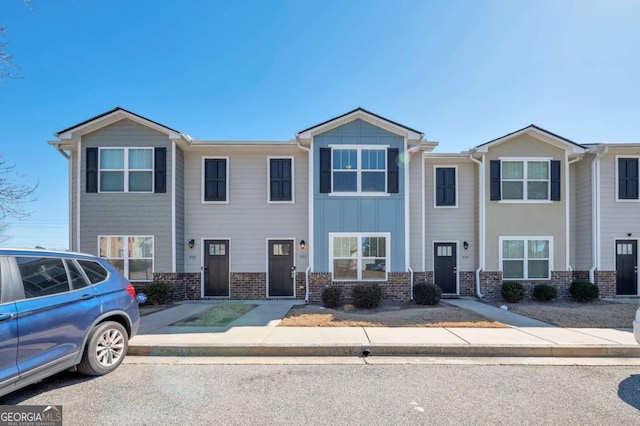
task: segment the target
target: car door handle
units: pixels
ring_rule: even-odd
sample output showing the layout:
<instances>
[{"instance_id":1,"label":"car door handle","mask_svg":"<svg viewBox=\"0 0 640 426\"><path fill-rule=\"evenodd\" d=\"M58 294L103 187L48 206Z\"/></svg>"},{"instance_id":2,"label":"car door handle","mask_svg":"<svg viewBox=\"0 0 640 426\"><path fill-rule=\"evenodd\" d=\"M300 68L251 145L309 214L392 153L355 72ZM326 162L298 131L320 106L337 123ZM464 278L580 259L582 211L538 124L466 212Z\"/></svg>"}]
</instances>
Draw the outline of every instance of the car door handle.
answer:
<instances>
[{"instance_id":1,"label":"car door handle","mask_svg":"<svg viewBox=\"0 0 640 426\"><path fill-rule=\"evenodd\" d=\"M94 294L85 294L81 296L81 300L90 300L96 297L96 295Z\"/></svg>"},{"instance_id":2,"label":"car door handle","mask_svg":"<svg viewBox=\"0 0 640 426\"><path fill-rule=\"evenodd\" d=\"M9 320L13 318L14 316L14 314L12 313L0 313L0 321Z\"/></svg>"}]
</instances>

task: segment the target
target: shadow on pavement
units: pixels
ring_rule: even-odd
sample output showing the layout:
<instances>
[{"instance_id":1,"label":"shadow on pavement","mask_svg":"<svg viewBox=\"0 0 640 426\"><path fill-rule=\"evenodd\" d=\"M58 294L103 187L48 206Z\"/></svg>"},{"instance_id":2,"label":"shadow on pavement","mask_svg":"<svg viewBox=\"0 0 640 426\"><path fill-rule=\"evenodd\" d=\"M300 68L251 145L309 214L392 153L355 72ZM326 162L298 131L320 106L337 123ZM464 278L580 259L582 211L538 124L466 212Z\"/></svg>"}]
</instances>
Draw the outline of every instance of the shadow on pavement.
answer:
<instances>
[{"instance_id":1,"label":"shadow on pavement","mask_svg":"<svg viewBox=\"0 0 640 426\"><path fill-rule=\"evenodd\" d=\"M640 410L640 375L633 375L626 379L621 382L618 388L618 395L623 401L637 409Z\"/></svg>"}]
</instances>

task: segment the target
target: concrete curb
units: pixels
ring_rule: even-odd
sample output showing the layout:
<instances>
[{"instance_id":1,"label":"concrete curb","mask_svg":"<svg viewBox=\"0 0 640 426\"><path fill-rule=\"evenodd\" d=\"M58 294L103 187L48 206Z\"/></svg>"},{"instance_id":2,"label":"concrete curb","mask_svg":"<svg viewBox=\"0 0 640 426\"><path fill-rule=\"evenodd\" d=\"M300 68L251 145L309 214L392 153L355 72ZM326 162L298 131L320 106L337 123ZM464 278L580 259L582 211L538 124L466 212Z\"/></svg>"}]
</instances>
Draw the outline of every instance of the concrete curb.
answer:
<instances>
[{"instance_id":1,"label":"concrete curb","mask_svg":"<svg viewBox=\"0 0 640 426\"><path fill-rule=\"evenodd\" d=\"M188 346L171 345L159 346L129 346L128 356L361 356L365 350L372 356L456 356L465 357L480 356L505 357L640 357L640 346L617 345L613 346L540 346L508 345L401 345L280 345L232 345L200 346L196 345Z\"/></svg>"}]
</instances>

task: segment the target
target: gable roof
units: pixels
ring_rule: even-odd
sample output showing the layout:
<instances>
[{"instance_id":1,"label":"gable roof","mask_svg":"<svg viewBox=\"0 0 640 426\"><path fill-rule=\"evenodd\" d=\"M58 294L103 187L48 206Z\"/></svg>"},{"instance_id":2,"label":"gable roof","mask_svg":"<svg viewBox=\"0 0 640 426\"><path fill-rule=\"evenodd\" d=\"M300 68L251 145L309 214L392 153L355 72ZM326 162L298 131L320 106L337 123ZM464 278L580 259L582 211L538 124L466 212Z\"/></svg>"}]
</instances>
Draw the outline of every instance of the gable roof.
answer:
<instances>
[{"instance_id":1,"label":"gable roof","mask_svg":"<svg viewBox=\"0 0 640 426\"><path fill-rule=\"evenodd\" d=\"M572 151L572 153L584 153L589 149L584 146L542 128L531 123L531 125L510 133L477 146L472 149L472 152L486 152L492 147L514 139L522 135L527 134L550 144Z\"/></svg>"},{"instance_id":2,"label":"gable roof","mask_svg":"<svg viewBox=\"0 0 640 426\"><path fill-rule=\"evenodd\" d=\"M331 129L355 120L360 119L383 128L397 134L401 134L411 140L420 140L424 137L424 133L409 127L393 121L379 115L366 110L363 108L359 107L346 113L300 131L296 135L296 139L309 139L314 135Z\"/></svg>"},{"instance_id":3,"label":"gable roof","mask_svg":"<svg viewBox=\"0 0 640 426\"><path fill-rule=\"evenodd\" d=\"M189 137L174 129L120 107L115 107L114 109L57 132L53 135L61 139L72 139L75 133L85 134L125 118L127 118L146 126L166 134L173 139L184 138L186 141Z\"/></svg>"}]
</instances>

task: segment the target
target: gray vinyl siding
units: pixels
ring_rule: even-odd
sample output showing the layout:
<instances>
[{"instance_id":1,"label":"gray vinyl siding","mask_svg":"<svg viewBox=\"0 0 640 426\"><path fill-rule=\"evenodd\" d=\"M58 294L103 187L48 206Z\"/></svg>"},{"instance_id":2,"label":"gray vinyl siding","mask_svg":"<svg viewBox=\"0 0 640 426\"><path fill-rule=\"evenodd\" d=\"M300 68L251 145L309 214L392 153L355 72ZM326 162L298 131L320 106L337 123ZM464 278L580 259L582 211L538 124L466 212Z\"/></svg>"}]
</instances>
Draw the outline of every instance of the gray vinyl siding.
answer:
<instances>
[{"instance_id":1,"label":"gray vinyl siding","mask_svg":"<svg viewBox=\"0 0 640 426\"><path fill-rule=\"evenodd\" d=\"M188 250L188 241L185 237L185 204L184 187L184 152L173 144L176 151L175 177L175 205L176 251L176 272L184 272L185 268L184 257L185 259L185 250Z\"/></svg>"},{"instance_id":2,"label":"gray vinyl siding","mask_svg":"<svg viewBox=\"0 0 640 426\"><path fill-rule=\"evenodd\" d=\"M422 153L416 153L411 159L409 167L409 176L410 194L409 209L410 213L409 217L410 259L410 267L415 271L423 271L423 246L422 242L423 234L423 225L422 221L423 217L422 207L424 186L422 179L423 162L422 157Z\"/></svg>"},{"instance_id":3,"label":"gray vinyl siding","mask_svg":"<svg viewBox=\"0 0 640 426\"><path fill-rule=\"evenodd\" d=\"M77 195L78 179L77 175L78 155L78 151L72 151L71 154L69 174L71 184L69 188L69 197L70 201L69 206L69 251L80 251L80 249L77 245L77 211L78 199Z\"/></svg>"},{"instance_id":4,"label":"gray vinyl siding","mask_svg":"<svg viewBox=\"0 0 640 426\"><path fill-rule=\"evenodd\" d=\"M592 265L592 205L591 164L593 159L593 155L588 155L582 160L577 162L572 165L572 191L574 196L572 200L571 209L571 221L572 227L571 231L572 251L572 265L574 270L579 271L585 271L590 269Z\"/></svg>"},{"instance_id":5,"label":"gray vinyl siding","mask_svg":"<svg viewBox=\"0 0 640 426\"><path fill-rule=\"evenodd\" d=\"M82 137L81 144L82 154L80 184L81 193L80 212L80 251L98 255L98 235L154 236L154 272L172 272L172 228L171 188L172 170L170 162L173 145L166 135L127 119L124 119ZM86 147L167 147L167 192L159 194L153 193L85 193L86 170L85 151Z\"/></svg>"},{"instance_id":6,"label":"gray vinyl siding","mask_svg":"<svg viewBox=\"0 0 640 426\"><path fill-rule=\"evenodd\" d=\"M303 272L308 265L306 256L310 250L309 245L303 252L297 243L303 239L308 243L308 154L294 145L277 146L271 145L267 147L226 147L197 148L185 153L184 163L185 175L185 240L195 239L194 249L185 248L185 272L197 272L201 270L203 252L202 239L230 239L230 272L265 272L267 268L267 239L295 239L295 263L298 271ZM268 157L294 157L294 204L269 204L267 198L267 181ZM203 178L203 157L228 157L229 185L228 204L210 204L202 202Z\"/></svg>"},{"instance_id":7,"label":"gray vinyl siding","mask_svg":"<svg viewBox=\"0 0 640 426\"><path fill-rule=\"evenodd\" d=\"M476 246L475 241L477 232L475 228L476 204L475 194L477 185L475 179L476 171L474 163L467 159L451 159L427 158L425 165L425 270L433 272L433 242L458 242L458 271L476 271ZM434 172L434 166L442 166L457 167L457 179L456 183L457 199L457 208L435 208L434 182L435 177ZM463 244L464 240L469 243L469 248L464 251Z\"/></svg>"},{"instance_id":8,"label":"gray vinyl siding","mask_svg":"<svg viewBox=\"0 0 640 426\"><path fill-rule=\"evenodd\" d=\"M314 190L314 272L329 272L329 233L352 233L383 232L390 233L391 243L390 255L391 272L405 272L405 194L404 179L405 167L399 166L399 193L383 194L379 196L343 196L320 193L318 173L319 167L319 149L337 145L381 145L399 149L402 157L405 147L405 138L361 120L355 120L351 122L315 136L313 140L314 159L315 163Z\"/></svg>"},{"instance_id":9,"label":"gray vinyl siding","mask_svg":"<svg viewBox=\"0 0 640 426\"><path fill-rule=\"evenodd\" d=\"M600 161L600 210L601 214L600 223L600 269L606 271L615 270L615 239L640 239L640 201L616 201L616 187L617 183L616 170L616 156L639 156L637 149L625 148L611 149ZM631 237L627 236L630 232Z\"/></svg>"}]
</instances>

